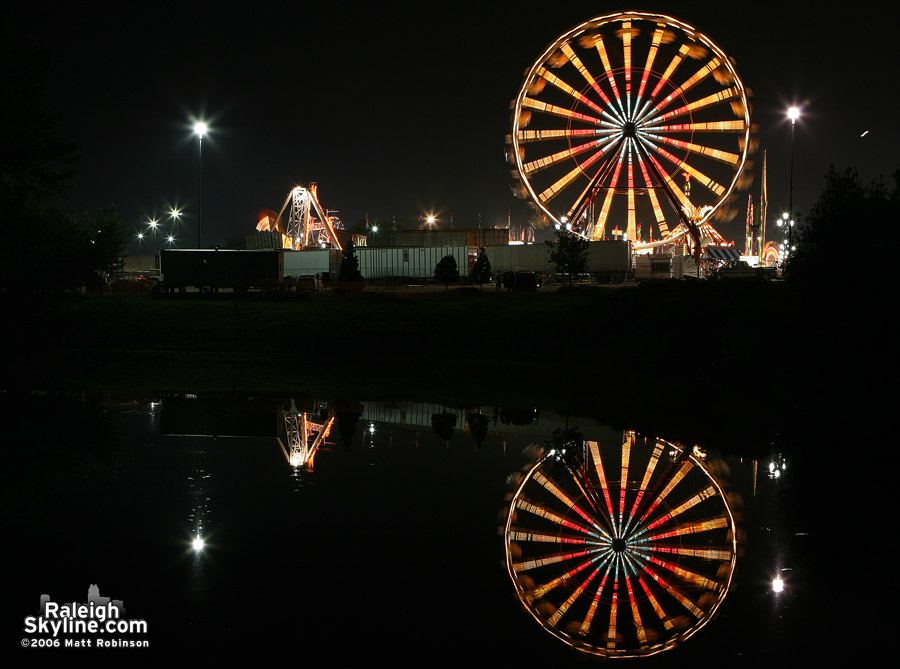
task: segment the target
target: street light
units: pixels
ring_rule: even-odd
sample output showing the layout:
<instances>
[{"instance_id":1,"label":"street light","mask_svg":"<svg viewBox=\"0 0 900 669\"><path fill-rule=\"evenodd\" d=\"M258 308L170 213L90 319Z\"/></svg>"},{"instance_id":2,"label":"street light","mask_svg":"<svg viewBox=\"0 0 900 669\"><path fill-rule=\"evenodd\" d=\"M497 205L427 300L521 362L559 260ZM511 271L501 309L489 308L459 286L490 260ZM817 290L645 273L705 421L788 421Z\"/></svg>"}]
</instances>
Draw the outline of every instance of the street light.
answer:
<instances>
[{"instance_id":1,"label":"street light","mask_svg":"<svg viewBox=\"0 0 900 669\"><path fill-rule=\"evenodd\" d=\"M790 107L788 111L788 116L791 122L791 143L790 166L789 201L789 206L788 215L784 218L791 221L787 231L789 249L791 246L792 241L791 236L791 229L793 226L793 210L792 205L793 183L794 144L795 127L796 122L800 115L800 111L798 107Z\"/></svg>"},{"instance_id":2,"label":"street light","mask_svg":"<svg viewBox=\"0 0 900 669\"><path fill-rule=\"evenodd\" d=\"M197 247L202 249L201 238L202 212L202 143L203 135L208 131L208 127L206 123L201 121L196 121L193 125L193 132L198 136L198 238Z\"/></svg>"},{"instance_id":3,"label":"street light","mask_svg":"<svg viewBox=\"0 0 900 669\"><path fill-rule=\"evenodd\" d=\"M158 219L149 219L148 224L153 234L153 240L154 254L157 250L156 241L156 236L158 224Z\"/></svg>"},{"instance_id":4,"label":"street light","mask_svg":"<svg viewBox=\"0 0 900 669\"><path fill-rule=\"evenodd\" d=\"M173 222L173 233L177 231L177 224L181 215L181 211L177 209L173 208L169 212L169 216Z\"/></svg>"}]
</instances>

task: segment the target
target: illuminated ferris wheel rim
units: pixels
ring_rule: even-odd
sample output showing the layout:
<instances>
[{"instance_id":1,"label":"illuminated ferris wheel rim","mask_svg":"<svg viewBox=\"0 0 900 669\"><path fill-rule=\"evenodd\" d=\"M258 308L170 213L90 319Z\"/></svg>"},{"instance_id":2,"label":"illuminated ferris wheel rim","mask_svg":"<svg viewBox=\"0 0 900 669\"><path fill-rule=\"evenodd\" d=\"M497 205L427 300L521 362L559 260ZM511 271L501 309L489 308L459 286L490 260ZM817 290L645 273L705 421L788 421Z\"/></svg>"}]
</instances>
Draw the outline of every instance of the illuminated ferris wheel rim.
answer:
<instances>
[{"instance_id":1,"label":"illuminated ferris wheel rim","mask_svg":"<svg viewBox=\"0 0 900 669\"><path fill-rule=\"evenodd\" d=\"M568 222L566 214L556 213L546 204L549 200L536 191L529 174L529 170L523 158L522 143L532 141L522 138L522 125L523 112L531 112L524 106L529 97L529 87L543 76L549 61L562 47L601 28L617 23L633 22L654 23L660 31L673 28L682 32L684 37L709 49L714 55L715 66L725 68L731 79L730 84L733 94L724 101L736 100L741 110L739 125L739 153L734 154L734 167L726 185L722 185L713 204L697 208L688 213L680 201L677 205L698 225L708 222L729 198L734 191L746 163L751 144L750 139L751 128L746 90L730 57L711 39L688 24L664 14L637 12L618 12L597 17L584 22L564 33L546 48L527 71L513 106L512 153L520 181L532 202L557 226L563 226ZM595 131L598 136L603 135L608 149L612 139L626 136L636 146L640 143L652 161L654 159L646 149L649 122L658 122L659 114L653 115L659 104L647 110L653 100L648 99L641 108L639 97L635 99L634 110L628 99L628 111L622 108L619 93L615 90L616 100L623 114L618 114L614 106L608 104L604 127ZM606 68L596 79L602 81L604 75L615 87L614 74L624 68L610 68L609 62L604 60ZM573 111L584 97L576 91L572 91L575 101L572 106ZM589 81L591 76L581 63L569 61L582 68L582 76ZM670 184L673 175L681 170L677 164L670 174L664 171ZM637 190L653 191L648 179L645 189L631 188L632 193ZM652 59L648 59L644 79L649 74ZM584 176L591 177L576 160L578 167ZM636 63L633 68L639 75L642 66ZM687 164L687 173L692 172L692 168ZM569 210L576 209L577 200ZM599 91L598 86L591 82L595 90ZM682 230L680 236L684 236L686 231ZM582 193L582 201L587 192ZM618 148L613 154L621 152Z\"/></svg>"},{"instance_id":2,"label":"illuminated ferris wheel rim","mask_svg":"<svg viewBox=\"0 0 900 669\"><path fill-rule=\"evenodd\" d=\"M607 459L597 441L585 451L600 477L595 483L601 483L594 505L588 500L589 477L575 476L570 467L563 467L571 478L553 473L553 466L564 462L565 457L554 449L544 453L528 470L516 487L507 513L504 531L507 570L519 598L531 616L550 634L580 652L594 656L615 659L651 656L674 648L691 637L714 618L732 584L737 557L737 534L734 514L723 485L701 458L677 445L659 438L654 440L655 452L643 472L644 477L640 487L636 484L640 464L634 460L634 432L625 432L621 461L613 459L613 464L621 464L621 486L614 478L618 472L613 466L605 475L600 461ZM663 565L659 559L648 558L647 531L655 526L665 531L664 536L706 534L710 528L700 528L712 522L690 522L674 520L691 501L680 504L663 498L680 485L688 485L688 495L696 492L694 504L699 508L712 499L717 502L718 532L727 531L727 538L702 542L700 550L720 555L705 558L709 563L722 565L718 572L712 567L693 573ZM613 589L611 614L608 619L609 635L602 619L595 624L601 631L588 638L590 619L573 616L576 598L591 599L591 591L599 578L583 576L593 568L599 574L598 562L602 551L609 555L616 540L624 544L616 549L624 553L633 552L632 562L644 562L645 566L634 570L633 580L643 568L643 577L650 585L640 584L647 596L640 604L636 603L631 583L621 587L617 570L613 588L604 588L610 570L596 588L589 616L599 618L601 609L610 605L609 589ZM644 606L646 614L652 608L659 617L656 624L664 623L671 632L669 636L649 642L646 637L639 647L626 646L613 633L617 623L615 603L617 588L620 600L618 618L630 629L651 624L646 618L643 623L637 609ZM681 630L667 624L677 616L671 610L666 612L650 591L661 583L665 586L657 591L657 597L665 590L682 590L679 608L693 609L694 623ZM603 538L595 533L593 541L585 541L585 551L574 547L573 535L591 532L591 516L598 512L603 515L600 491L606 502L609 536ZM551 614L539 602L550 592L561 589L574 593ZM552 546L554 541L561 542L558 549L542 549L526 558L514 555L513 545L519 542ZM552 577L528 586L523 585L522 574L544 569L554 570ZM680 469L653 474L665 451L676 454L673 462L680 463ZM672 587L652 573L654 568L667 573L686 573L689 579ZM537 484L563 505L543 507L533 496ZM667 481L660 498L635 522L643 495L645 505ZM575 499L567 498L567 492L579 489L585 496ZM700 608L703 597L697 592L704 592L715 601ZM688 484L685 478L691 469L700 476ZM650 546L649 553L658 550L671 552L672 547ZM633 481L627 475L630 460L636 470ZM576 566L590 555L591 567ZM634 505L626 523L623 510ZM555 539L547 530L554 526L558 532ZM658 508L668 520L650 512ZM615 502L619 502L618 527L616 521ZM651 480L657 480L656 490L651 492L652 487ZM518 518L519 514L528 515L529 521ZM631 541L636 535L645 537L640 541ZM634 584L633 590L639 593L641 588ZM629 455L624 448L630 443Z\"/></svg>"}]
</instances>

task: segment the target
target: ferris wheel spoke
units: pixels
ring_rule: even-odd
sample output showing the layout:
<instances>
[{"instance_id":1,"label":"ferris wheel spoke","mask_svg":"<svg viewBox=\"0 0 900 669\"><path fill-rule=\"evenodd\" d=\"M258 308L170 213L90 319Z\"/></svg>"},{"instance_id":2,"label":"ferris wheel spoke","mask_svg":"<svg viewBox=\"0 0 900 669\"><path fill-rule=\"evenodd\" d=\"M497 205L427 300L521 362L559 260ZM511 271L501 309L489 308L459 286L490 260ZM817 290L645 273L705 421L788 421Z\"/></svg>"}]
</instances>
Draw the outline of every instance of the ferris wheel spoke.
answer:
<instances>
[{"instance_id":1,"label":"ferris wheel spoke","mask_svg":"<svg viewBox=\"0 0 900 669\"><path fill-rule=\"evenodd\" d=\"M652 184L643 156L638 151L638 161L643 177L647 193L650 198L655 220L661 235L665 237L668 233L668 225L664 215L655 189ZM643 494L643 489L638 497L638 503ZM634 515L635 511L631 513Z\"/></svg>"},{"instance_id":2,"label":"ferris wheel spoke","mask_svg":"<svg viewBox=\"0 0 900 669\"><path fill-rule=\"evenodd\" d=\"M636 239L636 209L634 179L633 158L633 140L629 139L629 145L626 182L627 188L627 234L629 239ZM623 480L623 485L621 495L619 518L621 525L624 513L624 501L625 489Z\"/></svg>"},{"instance_id":3,"label":"ferris wheel spoke","mask_svg":"<svg viewBox=\"0 0 900 669\"><path fill-rule=\"evenodd\" d=\"M728 101L739 96L739 91L734 87L711 94L703 98L694 101L673 110L647 120L645 124L657 123L686 114Z\"/></svg>"},{"instance_id":4,"label":"ferris wheel spoke","mask_svg":"<svg viewBox=\"0 0 900 669\"><path fill-rule=\"evenodd\" d=\"M602 129L566 129L544 130L520 130L517 135L519 143L525 143L545 141L560 140L585 137L595 137L599 134L607 135L620 132L618 128L609 127Z\"/></svg>"},{"instance_id":5,"label":"ferris wheel spoke","mask_svg":"<svg viewBox=\"0 0 900 669\"><path fill-rule=\"evenodd\" d=\"M656 153L665 158L675 166L677 170L682 170L687 173L711 191L717 195L722 195L725 189L722 185L717 183L711 178L686 162L670 153L658 145L654 145ZM648 142L652 144L649 140L644 140Z\"/></svg>"},{"instance_id":6,"label":"ferris wheel spoke","mask_svg":"<svg viewBox=\"0 0 900 669\"><path fill-rule=\"evenodd\" d=\"M682 209L687 200L685 193L681 190L677 184L652 155L649 155L648 158L655 168L657 173L662 176L663 181L673 194L674 201L671 204Z\"/></svg>"},{"instance_id":7,"label":"ferris wheel spoke","mask_svg":"<svg viewBox=\"0 0 900 669\"><path fill-rule=\"evenodd\" d=\"M724 528L728 526L728 519L724 516L720 516L714 518L678 525L663 532L656 533L642 540L648 542L671 537L687 535L710 531Z\"/></svg>"},{"instance_id":8,"label":"ferris wheel spoke","mask_svg":"<svg viewBox=\"0 0 900 669\"><path fill-rule=\"evenodd\" d=\"M703 610L698 606L684 593L665 579L657 572L648 567L644 570L658 585L696 617L701 619L704 614Z\"/></svg>"},{"instance_id":9,"label":"ferris wheel spoke","mask_svg":"<svg viewBox=\"0 0 900 669\"><path fill-rule=\"evenodd\" d=\"M664 35L664 28L660 26L654 31L650 47L644 68L636 99L636 109L639 102L643 97L650 73Z\"/></svg>"},{"instance_id":10,"label":"ferris wheel spoke","mask_svg":"<svg viewBox=\"0 0 900 669\"><path fill-rule=\"evenodd\" d=\"M600 455L598 442L594 441L588 441L589 452L594 466L595 473L597 474L607 507L608 516L612 527L615 527L615 521L612 503L609 492L609 487L607 483L604 469L602 459Z\"/></svg>"},{"instance_id":11,"label":"ferris wheel spoke","mask_svg":"<svg viewBox=\"0 0 900 669\"><path fill-rule=\"evenodd\" d=\"M566 215L571 221L576 218L573 214L583 208L590 193L596 189L599 183L601 183L609 171L611 166L616 161L610 153L604 162L602 162L596 171L593 178L589 181L579 195L573 201ZM611 144L605 148L613 148ZM621 140L614 140L617 142Z\"/></svg>"},{"instance_id":12,"label":"ferris wheel spoke","mask_svg":"<svg viewBox=\"0 0 900 669\"><path fill-rule=\"evenodd\" d=\"M642 130L646 132L657 132L674 133L683 132L687 133L704 132L714 132L729 133L744 132L746 127L743 121L737 120L733 121L703 122L696 122L684 124L677 124L657 126L646 125L642 125Z\"/></svg>"},{"instance_id":13,"label":"ferris wheel spoke","mask_svg":"<svg viewBox=\"0 0 900 669\"><path fill-rule=\"evenodd\" d=\"M699 154L729 165L736 165L740 158L738 154L698 144L691 142L687 142L662 135L643 132L642 136L655 141L664 143L685 151Z\"/></svg>"},{"instance_id":14,"label":"ferris wheel spoke","mask_svg":"<svg viewBox=\"0 0 900 669\"><path fill-rule=\"evenodd\" d=\"M513 527L511 530L511 537L516 541L525 541L552 544L567 544L584 545L588 544L588 540L583 537L561 535L557 533L536 531Z\"/></svg>"},{"instance_id":15,"label":"ferris wheel spoke","mask_svg":"<svg viewBox=\"0 0 900 669\"><path fill-rule=\"evenodd\" d=\"M614 172L610 181L610 186L607 188L600 214L598 217L598 229L602 231L605 230L606 223L616 188L618 187L622 165L624 160L625 146L623 145L620 151Z\"/></svg>"},{"instance_id":16,"label":"ferris wheel spoke","mask_svg":"<svg viewBox=\"0 0 900 669\"><path fill-rule=\"evenodd\" d=\"M608 113L605 110L557 76L545 68L540 68L536 74L543 78L549 83L573 99L591 108L599 114L604 115Z\"/></svg>"},{"instance_id":17,"label":"ferris wheel spoke","mask_svg":"<svg viewBox=\"0 0 900 669\"><path fill-rule=\"evenodd\" d=\"M638 582L645 594L653 609L663 626L667 630L671 630L674 625L671 619L671 616L667 615L662 606L646 582L643 577L639 577Z\"/></svg>"},{"instance_id":18,"label":"ferris wheel spoke","mask_svg":"<svg viewBox=\"0 0 900 669\"><path fill-rule=\"evenodd\" d=\"M665 569L686 583L707 590L715 590L719 587L719 583L714 580L692 571L684 568L673 562L652 555L649 560L654 564Z\"/></svg>"},{"instance_id":19,"label":"ferris wheel spoke","mask_svg":"<svg viewBox=\"0 0 900 669\"><path fill-rule=\"evenodd\" d=\"M661 76L650 95L650 100L655 100L659 93L668 82L670 78L678 66L682 61L689 51L688 45L684 44L679 47L678 52L674 55L666 69Z\"/></svg>"},{"instance_id":20,"label":"ferris wheel spoke","mask_svg":"<svg viewBox=\"0 0 900 669\"><path fill-rule=\"evenodd\" d=\"M623 42L623 57L624 61L625 91L626 106L628 118L632 118L631 110L632 86L632 35L640 32L633 27L630 21L624 21L621 29L617 33L621 38Z\"/></svg>"},{"instance_id":21,"label":"ferris wheel spoke","mask_svg":"<svg viewBox=\"0 0 900 669\"><path fill-rule=\"evenodd\" d=\"M688 79L659 101L653 108L652 112L660 112L668 106L675 100L681 98L696 85L711 75L721 64L719 58L715 56Z\"/></svg>"},{"instance_id":22,"label":"ferris wheel spoke","mask_svg":"<svg viewBox=\"0 0 900 669\"><path fill-rule=\"evenodd\" d=\"M534 160L524 164L523 167L525 174L529 176L541 170L552 166L561 161L569 159L591 150L598 148L609 140L603 139L599 139L594 141L575 146L558 152L545 157Z\"/></svg>"},{"instance_id":23,"label":"ferris wheel spoke","mask_svg":"<svg viewBox=\"0 0 900 669\"><path fill-rule=\"evenodd\" d=\"M655 520L634 535L636 537L675 518L706 499L716 494L714 486L709 486L670 511Z\"/></svg>"},{"instance_id":24,"label":"ferris wheel spoke","mask_svg":"<svg viewBox=\"0 0 900 669\"><path fill-rule=\"evenodd\" d=\"M584 114L556 105L544 102L531 98L525 98L521 106L538 111L560 117L584 122L590 124L599 126L603 124L601 119Z\"/></svg>"},{"instance_id":25,"label":"ferris wheel spoke","mask_svg":"<svg viewBox=\"0 0 900 669\"><path fill-rule=\"evenodd\" d=\"M542 473L537 471L534 475L534 480L540 484L548 491L555 496L569 508L579 515L593 527L602 532L602 528L597 523L593 517L583 510L576 500L570 495L564 491Z\"/></svg>"},{"instance_id":26,"label":"ferris wheel spoke","mask_svg":"<svg viewBox=\"0 0 900 669\"><path fill-rule=\"evenodd\" d=\"M689 459L681 464L681 468L670 478L665 486L662 490L650 504L639 520L639 523L643 523L647 518L658 506L684 478L693 467L693 464Z\"/></svg>"},{"instance_id":27,"label":"ferris wheel spoke","mask_svg":"<svg viewBox=\"0 0 900 669\"><path fill-rule=\"evenodd\" d=\"M646 647L648 642L647 635L640 614L638 604L630 578L626 576L625 581L626 586L630 603L633 623L634 623L640 647Z\"/></svg>"},{"instance_id":28,"label":"ferris wheel spoke","mask_svg":"<svg viewBox=\"0 0 900 669\"><path fill-rule=\"evenodd\" d=\"M547 621L552 625L556 625L569 610L576 600L580 598L599 571L595 569L588 574L586 578L581 581L571 594L557 609L550 617ZM565 579L570 579L575 574L567 574Z\"/></svg>"},{"instance_id":29,"label":"ferris wheel spoke","mask_svg":"<svg viewBox=\"0 0 900 669\"><path fill-rule=\"evenodd\" d=\"M727 561L731 559L730 553L726 550L699 547L683 546L679 545L671 546L660 544L648 544L648 547L651 551L663 553L669 553L681 556L700 558L710 560Z\"/></svg>"},{"instance_id":30,"label":"ferris wheel spoke","mask_svg":"<svg viewBox=\"0 0 900 669\"><path fill-rule=\"evenodd\" d=\"M658 463L663 450L662 443L658 442L655 445L646 468L635 499L630 512L628 520L624 528L625 533L629 529L632 521L635 517L645 493L648 489L649 483ZM634 436L634 431L629 433L633 444ZM654 193L651 190L647 192Z\"/></svg>"},{"instance_id":31,"label":"ferris wheel spoke","mask_svg":"<svg viewBox=\"0 0 900 669\"><path fill-rule=\"evenodd\" d=\"M574 180L578 177L583 175L586 169L598 160L604 155L605 149L595 153L584 162L575 167L538 195L542 203L547 203L562 192Z\"/></svg>"},{"instance_id":32,"label":"ferris wheel spoke","mask_svg":"<svg viewBox=\"0 0 900 669\"><path fill-rule=\"evenodd\" d=\"M600 531L594 531L588 527L574 522L567 519L560 514L553 511L542 505L524 498L516 502L516 508L530 513L534 515L545 519L555 524L574 530L590 537L604 537L608 538L608 534L601 529Z\"/></svg>"},{"instance_id":33,"label":"ferris wheel spoke","mask_svg":"<svg viewBox=\"0 0 900 669\"><path fill-rule=\"evenodd\" d=\"M537 587L530 591L530 596L536 599L542 597L556 588L570 581L577 574L594 563L590 559L581 563L575 567L561 574L555 578ZM588 577L588 581L592 578L595 571L592 570Z\"/></svg>"},{"instance_id":34,"label":"ferris wheel spoke","mask_svg":"<svg viewBox=\"0 0 900 669\"><path fill-rule=\"evenodd\" d=\"M617 106L622 113L624 118L628 118L623 106L621 97L613 72L603 38L599 35L594 36L594 45L600 57L607 75L607 79L613 92Z\"/></svg>"},{"instance_id":35,"label":"ferris wheel spoke","mask_svg":"<svg viewBox=\"0 0 900 669\"><path fill-rule=\"evenodd\" d=\"M567 553L556 553L545 556L539 556L532 559L512 564L515 574L557 564L562 562L579 558L589 554L589 550L584 550ZM514 540L516 539L511 533L510 538Z\"/></svg>"},{"instance_id":36,"label":"ferris wheel spoke","mask_svg":"<svg viewBox=\"0 0 900 669\"><path fill-rule=\"evenodd\" d=\"M604 102L608 108L612 110L616 116L619 112L614 109L611 100L600 87L598 83L572 48L570 44L566 43L561 48L562 52L573 66L575 67L592 89L597 93ZM616 120L618 122L625 122L620 115Z\"/></svg>"}]
</instances>

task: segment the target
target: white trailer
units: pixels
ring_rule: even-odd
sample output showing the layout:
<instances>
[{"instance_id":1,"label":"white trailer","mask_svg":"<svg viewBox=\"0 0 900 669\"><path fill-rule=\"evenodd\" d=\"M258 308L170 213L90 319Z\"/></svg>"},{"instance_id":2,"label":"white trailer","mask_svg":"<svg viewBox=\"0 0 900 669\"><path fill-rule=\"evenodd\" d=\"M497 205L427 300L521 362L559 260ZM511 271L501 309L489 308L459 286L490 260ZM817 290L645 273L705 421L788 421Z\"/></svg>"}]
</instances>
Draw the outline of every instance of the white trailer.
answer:
<instances>
[{"instance_id":1,"label":"white trailer","mask_svg":"<svg viewBox=\"0 0 900 669\"><path fill-rule=\"evenodd\" d=\"M455 247L412 247L408 248L386 247L356 247L356 253L360 271L366 280L381 279L402 279L425 280L433 277L436 266L444 256L454 256L461 277L467 277L477 258L478 248L473 246L457 246Z\"/></svg>"},{"instance_id":2,"label":"white trailer","mask_svg":"<svg viewBox=\"0 0 900 669\"><path fill-rule=\"evenodd\" d=\"M341 252L336 249L309 249L300 251L284 250L284 275L288 277L313 276L329 273L333 275L337 273L340 265Z\"/></svg>"},{"instance_id":3,"label":"white trailer","mask_svg":"<svg viewBox=\"0 0 900 669\"><path fill-rule=\"evenodd\" d=\"M556 274L559 270L550 260L550 250L546 244L487 246L485 251L493 271L501 273L527 270L543 274ZM588 243L588 264L586 272L601 281L622 281L630 274L632 261L632 247L630 242L622 241L601 241Z\"/></svg>"}]
</instances>

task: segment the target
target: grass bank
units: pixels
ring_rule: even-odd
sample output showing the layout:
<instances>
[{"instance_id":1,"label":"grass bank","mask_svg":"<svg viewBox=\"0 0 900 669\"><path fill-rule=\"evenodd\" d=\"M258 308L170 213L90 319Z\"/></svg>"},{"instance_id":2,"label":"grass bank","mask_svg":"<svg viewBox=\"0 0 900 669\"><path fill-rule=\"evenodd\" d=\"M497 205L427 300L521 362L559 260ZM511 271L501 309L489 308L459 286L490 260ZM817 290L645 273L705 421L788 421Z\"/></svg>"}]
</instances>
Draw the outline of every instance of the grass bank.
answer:
<instances>
[{"instance_id":1,"label":"grass bank","mask_svg":"<svg viewBox=\"0 0 900 669\"><path fill-rule=\"evenodd\" d=\"M307 300L252 296L236 301L231 296L154 298L148 295L66 296L37 301L3 303L14 323L5 387L94 388L109 390L305 393L336 397L407 397L464 403L536 405L593 415L608 422L625 421L677 437L682 432L704 441L758 444L798 429L797 413L822 409L821 395L844 396L850 366L835 356L826 375L820 359L807 350L793 350L788 373L777 362L786 342L808 341L822 326L803 298L785 285L756 281L646 284L639 286L520 294L488 291L364 293L354 297L317 296Z\"/></svg>"}]
</instances>

